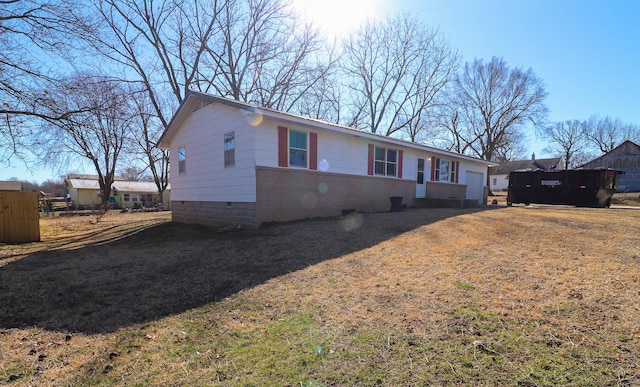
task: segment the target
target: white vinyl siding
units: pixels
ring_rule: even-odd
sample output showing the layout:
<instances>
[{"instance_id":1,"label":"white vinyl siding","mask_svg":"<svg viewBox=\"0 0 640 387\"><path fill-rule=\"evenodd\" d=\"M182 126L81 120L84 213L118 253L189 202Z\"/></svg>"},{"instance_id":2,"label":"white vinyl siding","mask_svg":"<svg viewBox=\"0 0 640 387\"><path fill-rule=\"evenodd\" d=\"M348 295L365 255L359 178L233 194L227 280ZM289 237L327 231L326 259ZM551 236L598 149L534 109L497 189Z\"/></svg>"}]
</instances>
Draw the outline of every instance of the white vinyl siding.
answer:
<instances>
[{"instance_id":1,"label":"white vinyl siding","mask_svg":"<svg viewBox=\"0 0 640 387\"><path fill-rule=\"evenodd\" d=\"M236 202L255 202L256 192L255 186L254 137L255 128L248 123L240 110L221 104L213 103L193 112L185 121L173 139L172 144L184 144L188 152L187 174L172 174L171 178L173 190L171 196L173 201L213 201ZM235 168L225 168L224 155L224 133L235 132ZM172 165L178 165L177 152L171 152Z\"/></svg>"},{"instance_id":2,"label":"white vinyl siding","mask_svg":"<svg viewBox=\"0 0 640 387\"><path fill-rule=\"evenodd\" d=\"M329 132L321 131L318 136L317 153L318 171L358 175L367 175L367 143L358 138ZM278 167L278 126L283 126L295 131L312 132L318 130L313 128L298 126L265 118L262 125L256 129L255 154L255 166Z\"/></svg>"}]
</instances>

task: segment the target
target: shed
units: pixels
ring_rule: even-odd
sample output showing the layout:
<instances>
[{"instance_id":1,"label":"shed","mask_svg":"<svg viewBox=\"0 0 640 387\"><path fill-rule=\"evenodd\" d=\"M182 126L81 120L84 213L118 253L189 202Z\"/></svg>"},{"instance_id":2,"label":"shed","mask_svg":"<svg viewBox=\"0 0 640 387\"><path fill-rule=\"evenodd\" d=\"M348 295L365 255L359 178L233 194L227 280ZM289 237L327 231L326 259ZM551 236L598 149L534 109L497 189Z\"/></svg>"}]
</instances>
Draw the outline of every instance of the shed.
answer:
<instances>
[{"instance_id":1,"label":"shed","mask_svg":"<svg viewBox=\"0 0 640 387\"><path fill-rule=\"evenodd\" d=\"M21 192L22 188L20 182L10 181L2 181L0 184L0 242L7 243L19 243L40 241L39 215L38 200L38 193L34 192Z\"/></svg>"},{"instance_id":2,"label":"shed","mask_svg":"<svg viewBox=\"0 0 640 387\"><path fill-rule=\"evenodd\" d=\"M640 146L631 141L627 140L609 152L601 156L582 165L581 168L589 169L598 168L608 168L625 172L619 177L617 192L640 192Z\"/></svg>"}]
</instances>

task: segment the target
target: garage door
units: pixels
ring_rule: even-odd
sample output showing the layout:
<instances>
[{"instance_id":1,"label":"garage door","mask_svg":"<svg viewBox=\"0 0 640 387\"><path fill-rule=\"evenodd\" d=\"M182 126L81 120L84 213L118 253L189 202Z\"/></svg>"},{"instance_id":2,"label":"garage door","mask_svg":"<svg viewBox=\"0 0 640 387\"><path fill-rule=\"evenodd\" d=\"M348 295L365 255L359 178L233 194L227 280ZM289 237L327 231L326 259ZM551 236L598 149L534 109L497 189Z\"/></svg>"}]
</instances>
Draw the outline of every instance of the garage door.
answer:
<instances>
[{"instance_id":1,"label":"garage door","mask_svg":"<svg viewBox=\"0 0 640 387\"><path fill-rule=\"evenodd\" d=\"M467 189L466 198L469 199L477 200L480 205L483 205L484 195L484 183L483 174L481 173L466 171L466 179Z\"/></svg>"}]
</instances>

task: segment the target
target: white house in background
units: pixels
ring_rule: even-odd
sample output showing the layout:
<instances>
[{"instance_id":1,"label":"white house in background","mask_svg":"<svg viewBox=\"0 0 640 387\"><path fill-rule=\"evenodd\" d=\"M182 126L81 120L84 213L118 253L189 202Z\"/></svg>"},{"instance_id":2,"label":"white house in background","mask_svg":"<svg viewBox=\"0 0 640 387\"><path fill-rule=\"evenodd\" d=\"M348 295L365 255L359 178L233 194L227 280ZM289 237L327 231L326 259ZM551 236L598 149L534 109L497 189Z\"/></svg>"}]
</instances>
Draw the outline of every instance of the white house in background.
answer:
<instances>
[{"instance_id":1,"label":"white house in background","mask_svg":"<svg viewBox=\"0 0 640 387\"><path fill-rule=\"evenodd\" d=\"M542 169L546 170L559 169L563 169L562 157L540 159L536 159L534 154L530 160L519 160L503 162L496 166L489 167L490 188L492 192L496 191L504 191L508 190L509 174L510 172L520 170L529 170Z\"/></svg>"},{"instance_id":2,"label":"white house in background","mask_svg":"<svg viewBox=\"0 0 640 387\"><path fill-rule=\"evenodd\" d=\"M159 203L159 196L157 188L154 182L128 181L121 177L115 177L109 199L115 208L134 208L142 206L147 207L151 207ZM69 174L66 181L72 204L74 208L92 209L101 203L101 194L97 175L91 175ZM170 201L170 187L163 193L163 209L169 209Z\"/></svg>"},{"instance_id":3,"label":"white house in background","mask_svg":"<svg viewBox=\"0 0 640 387\"><path fill-rule=\"evenodd\" d=\"M340 215L342 209L354 209L358 211L385 211L390 209L390 196L402 196L404 204L412 205L416 198L471 199L484 204L486 196L485 186L488 162L422 145L316 120L190 90L161 138L160 147L170 149L172 217L175 222L221 225L239 224L255 227L267 222Z\"/></svg>"}]
</instances>

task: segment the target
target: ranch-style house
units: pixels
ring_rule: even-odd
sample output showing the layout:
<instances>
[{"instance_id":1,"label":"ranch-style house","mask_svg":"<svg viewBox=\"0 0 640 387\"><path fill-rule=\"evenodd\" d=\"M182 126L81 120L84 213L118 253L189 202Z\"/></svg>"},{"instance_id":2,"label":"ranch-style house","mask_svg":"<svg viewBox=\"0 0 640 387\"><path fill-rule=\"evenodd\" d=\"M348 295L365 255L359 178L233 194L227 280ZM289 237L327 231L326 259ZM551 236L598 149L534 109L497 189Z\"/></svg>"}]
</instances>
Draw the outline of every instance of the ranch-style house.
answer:
<instances>
[{"instance_id":1,"label":"ranch-style house","mask_svg":"<svg viewBox=\"0 0 640 387\"><path fill-rule=\"evenodd\" d=\"M390 210L390 197L402 197L404 205L412 206L419 199L467 199L480 204L485 204L487 192L487 167L494 164L474 158L398 139L261 107L200 92L190 91L174 115L160 142L161 147L170 150L171 181L171 204L173 221L218 226L239 225L256 227L268 222L341 215L341 210L351 209L361 212L380 212Z\"/></svg>"}]
</instances>

